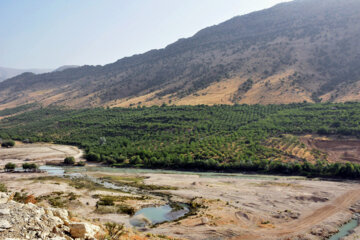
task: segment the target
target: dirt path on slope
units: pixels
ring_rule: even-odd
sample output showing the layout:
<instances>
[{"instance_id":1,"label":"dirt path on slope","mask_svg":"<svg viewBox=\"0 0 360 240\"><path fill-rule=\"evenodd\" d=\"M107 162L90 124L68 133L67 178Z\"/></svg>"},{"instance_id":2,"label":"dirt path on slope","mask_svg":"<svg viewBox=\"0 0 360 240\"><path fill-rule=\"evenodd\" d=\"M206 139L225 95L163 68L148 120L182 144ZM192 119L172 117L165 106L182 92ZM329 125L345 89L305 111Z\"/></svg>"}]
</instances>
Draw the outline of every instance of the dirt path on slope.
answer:
<instances>
[{"instance_id":1,"label":"dirt path on slope","mask_svg":"<svg viewBox=\"0 0 360 240\"><path fill-rule=\"evenodd\" d=\"M318 224L335 214L344 211L348 210L351 205L360 200L360 188L355 190L351 190L336 199L329 204L319 208L310 214L298 220L283 224L276 229L262 229L258 230L256 234L250 234L238 236L230 239L237 240L256 240L261 239L265 236L282 237L292 234L296 234L308 229L309 229L313 226Z\"/></svg>"}]
</instances>

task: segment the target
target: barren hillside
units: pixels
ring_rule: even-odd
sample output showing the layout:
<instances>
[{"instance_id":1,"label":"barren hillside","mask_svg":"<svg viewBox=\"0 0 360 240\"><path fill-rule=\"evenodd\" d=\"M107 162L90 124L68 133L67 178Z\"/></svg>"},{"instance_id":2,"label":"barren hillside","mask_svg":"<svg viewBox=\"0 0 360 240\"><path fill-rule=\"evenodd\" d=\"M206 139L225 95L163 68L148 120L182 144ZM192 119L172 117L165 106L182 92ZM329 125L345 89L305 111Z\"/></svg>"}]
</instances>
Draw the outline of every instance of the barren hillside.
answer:
<instances>
[{"instance_id":1,"label":"barren hillside","mask_svg":"<svg viewBox=\"0 0 360 240\"><path fill-rule=\"evenodd\" d=\"M360 2L356 0L296 0L292 2L280 4L272 8L242 16L236 17L224 23L204 29L188 39L182 39L160 50L153 50L143 54L121 59L114 63L103 66L86 66L38 75L28 73L0 83L0 108L10 107L36 101L46 105L53 104L66 105L75 107L110 106L128 106L162 104L226 104L241 103L256 104L325 101L333 101L338 102L360 100L360 46L358 42L360 35Z\"/></svg>"}]
</instances>

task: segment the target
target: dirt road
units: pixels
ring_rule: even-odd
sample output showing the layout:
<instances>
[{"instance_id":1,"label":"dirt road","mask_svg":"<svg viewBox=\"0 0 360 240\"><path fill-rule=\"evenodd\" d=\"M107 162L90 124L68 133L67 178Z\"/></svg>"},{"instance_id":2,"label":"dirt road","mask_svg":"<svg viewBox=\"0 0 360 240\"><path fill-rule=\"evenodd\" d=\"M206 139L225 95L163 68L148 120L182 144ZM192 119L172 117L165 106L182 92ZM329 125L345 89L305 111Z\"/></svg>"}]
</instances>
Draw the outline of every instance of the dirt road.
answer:
<instances>
[{"instance_id":1,"label":"dirt road","mask_svg":"<svg viewBox=\"0 0 360 240\"><path fill-rule=\"evenodd\" d=\"M355 203L360 200L360 188L355 190L351 190L347 192L341 196L337 198L327 205L317 209L313 212L297 220L284 224L273 229L264 229L258 230L256 234L236 236L231 240L256 240L261 239L265 236L282 237L288 235L300 233L320 223L335 214L340 212L347 211Z\"/></svg>"}]
</instances>

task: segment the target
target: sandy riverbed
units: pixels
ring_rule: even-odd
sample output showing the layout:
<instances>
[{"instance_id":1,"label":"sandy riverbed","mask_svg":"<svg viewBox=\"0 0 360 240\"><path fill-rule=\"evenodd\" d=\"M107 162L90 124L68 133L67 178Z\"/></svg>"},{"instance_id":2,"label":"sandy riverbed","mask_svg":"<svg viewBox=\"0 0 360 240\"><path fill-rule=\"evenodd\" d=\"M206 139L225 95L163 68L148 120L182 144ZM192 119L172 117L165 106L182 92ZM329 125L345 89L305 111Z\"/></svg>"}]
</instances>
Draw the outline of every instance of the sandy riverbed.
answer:
<instances>
[{"instance_id":1,"label":"sandy riverbed","mask_svg":"<svg viewBox=\"0 0 360 240\"><path fill-rule=\"evenodd\" d=\"M166 190L172 197L176 201L188 202L195 197L201 206L195 216L191 216L178 222L166 223L147 231L158 234L164 234L187 239L303 239L320 239L336 231L339 226L351 218L353 212L348 209L360 200L360 184L353 182L341 182L317 181L289 179L280 177L276 180L267 180L221 177L214 178L195 175L161 174L156 173L131 175L120 173L111 173L111 175L130 177L146 177L145 184L177 187L178 190ZM25 180L13 181L18 177L11 174L1 174L1 181L7 185L11 191L24 191L39 196L50 195L54 192L62 192L67 193L74 192L80 196L77 203L70 204L69 209L75 216L102 222L112 221L129 225L129 216L122 214L98 214L94 212L97 199L92 198L95 194L114 195L129 195L124 193L116 193L85 189L80 190L70 186L66 182ZM160 204L164 203L160 198L143 201L126 202L137 208L149 204ZM89 175L106 176L110 174L96 172Z\"/></svg>"},{"instance_id":2,"label":"sandy riverbed","mask_svg":"<svg viewBox=\"0 0 360 240\"><path fill-rule=\"evenodd\" d=\"M176 222L167 223L145 230L148 232L173 236L178 238L199 240L218 239L252 239L311 240L318 240L335 233L338 227L350 219L354 212L360 211L360 182L350 181L343 182L335 181L307 180L302 178L280 177L260 179L253 176L240 178L220 175L216 177L204 176L193 174L135 173L116 172L87 172L86 174L96 177L105 177L114 176L126 178L144 178L144 184L174 187L178 190L163 190L158 192L167 193L173 201L188 202L194 201L199 207L195 215L186 218ZM139 197L137 194L109 191L102 189L78 188L60 179L33 179L42 176L47 176L43 173L30 174L6 173L0 173L0 181L6 185L11 192L26 192L37 197L51 196L60 193L64 195L74 193L78 196L76 200L70 201L65 206L76 217L104 223L111 221L125 224L129 227L129 216L125 214L108 213L104 214L95 212L97 199L95 195L105 195ZM38 163L42 163L51 159L58 160L67 155L81 157L81 151L73 147L48 145L20 145L12 149L1 149L1 163L17 160L21 163L25 158L29 158ZM163 198L152 195L149 199L143 200L128 199L123 202L136 209L152 204L159 205L166 203ZM38 204L50 204L43 201Z\"/></svg>"}]
</instances>

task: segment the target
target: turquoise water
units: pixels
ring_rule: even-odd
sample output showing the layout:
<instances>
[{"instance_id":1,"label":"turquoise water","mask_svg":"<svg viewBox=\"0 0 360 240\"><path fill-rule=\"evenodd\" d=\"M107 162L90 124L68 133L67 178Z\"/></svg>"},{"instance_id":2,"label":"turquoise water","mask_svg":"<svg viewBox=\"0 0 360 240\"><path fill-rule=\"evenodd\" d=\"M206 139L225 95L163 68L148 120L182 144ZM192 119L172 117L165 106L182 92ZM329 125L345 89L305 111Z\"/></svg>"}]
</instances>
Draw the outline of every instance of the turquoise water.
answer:
<instances>
[{"instance_id":1,"label":"turquoise water","mask_svg":"<svg viewBox=\"0 0 360 240\"><path fill-rule=\"evenodd\" d=\"M329 240L342 240L340 239L350 234L350 231L354 229L358 226L358 220L356 219L352 219L350 222L344 225L340 228L338 233L329 238Z\"/></svg>"},{"instance_id":2,"label":"turquoise water","mask_svg":"<svg viewBox=\"0 0 360 240\"><path fill-rule=\"evenodd\" d=\"M136 212L136 213L133 218L133 220L129 220L131 224L137 226L144 226L146 225L145 221L141 224L140 225L137 219L137 215L143 217L147 219L149 223L154 224L162 223L168 221L172 221L177 219L183 216L190 211L186 205L180 205L184 208L176 211L172 210L174 209L169 205L162 205L164 206L150 207L143 208Z\"/></svg>"},{"instance_id":3,"label":"turquoise water","mask_svg":"<svg viewBox=\"0 0 360 240\"><path fill-rule=\"evenodd\" d=\"M88 166L84 167L67 167L65 171L69 173L74 172L82 173L80 172L102 172L113 173L136 174L145 174L149 173L168 174L174 174L193 175L197 175L201 177L211 178L226 177L233 178L256 179L272 180L283 179L307 179L304 177L286 177L282 176L262 175L252 174L230 173L206 172L198 172L184 171L168 170L146 169L122 168L101 167L97 166Z\"/></svg>"},{"instance_id":4,"label":"turquoise water","mask_svg":"<svg viewBox=\"0 0 360 240\"><path fill-rule=\"evenodd\" d=\"M59 166L52 166L44 165L39 167L40 170L45 171L50 175L59 176L63 176L65 172L65 169L63 167Z\"/></svg>"},{"instance_id":5,"label":"turquoise water","mask_svg":"<svg viewBox=\"0 0 360 240\"><path fill-rule=\"evenodd\" d=\"M49 175L60 176L66 175L72 177L87 177L89 180L100 184L107 188L115 189L119 189L125 192L136 192L137 189L127 186L118 186L99 179L87 176L81 173L90 172L122 173L127 174L145 174L149 173L158 174L173 174L196 175L203 177L209 178L226 177L233 178L256 179L272 180L281 179L306 179L301 177L287 177L264 175L258 175L235 173L198 172L167 170L138 169L128 168L117 168L93 166L79 167L48 166L41 166L40 169L49 173ZM130 221L133 226L140 227L144 227L150 224L152 225L169 221L173 221L183 216L189 212L187 205L180 205L184 208L176 211L169 205L162 205L164 206L152 207L147 207L139 210Z\"/></svg>"}]
</instances>

